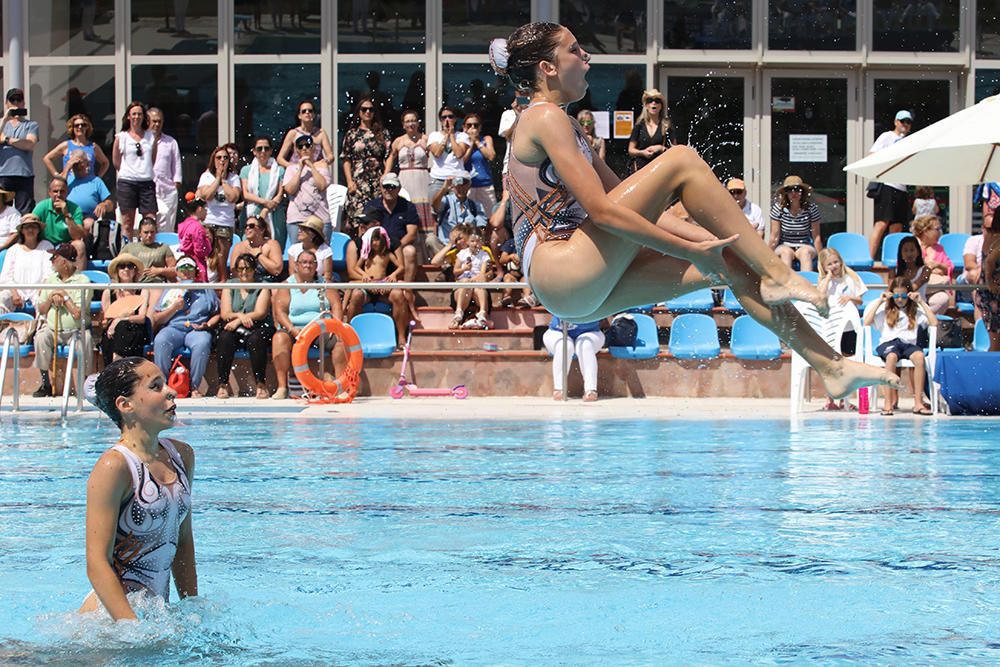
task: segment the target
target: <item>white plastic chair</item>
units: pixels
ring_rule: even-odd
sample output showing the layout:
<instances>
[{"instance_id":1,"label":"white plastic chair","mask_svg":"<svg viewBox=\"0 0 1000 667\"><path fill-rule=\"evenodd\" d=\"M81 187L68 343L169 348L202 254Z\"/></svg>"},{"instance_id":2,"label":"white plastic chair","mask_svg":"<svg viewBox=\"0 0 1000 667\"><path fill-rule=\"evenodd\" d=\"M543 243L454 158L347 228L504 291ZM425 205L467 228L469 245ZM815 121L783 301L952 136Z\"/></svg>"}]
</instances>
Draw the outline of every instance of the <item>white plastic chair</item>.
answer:
<instances>
[{"instance_id":1,"label":"white plastic chair","mask_svg":"<svg viewBox=\"0 0 1000 667\"><path fill-rule=\"evenodd\" d=\"M823 318L812 304L801 302L794 302L795 306L814 330L835 350L842 353L841 339L845 331L852 330L856 332L859 339L852 359L860 361L862 356L861 338L863 329L859 313L853 304L831 306L829 318ZM805 392L808 386L808 374L810 367L803 357L793 350L792 355L791 371L790 412L793 416L803 409Z\"/></svg>"},{"instance_id":2,"label":"white plastic chair","mask_svg":"<svg viewBox=\"0 0 1000 667\"><path fill-rule=\"evenodd\" d=\"M931 401L931 412L937 415L939 403L939 386L933 379L934 370L936 366L937 326L928 326L929 347L925 353L924 365L925 363L926 385ZM864 326L864 360L867 364L885 368L885 362L874 352L875 344L875 332L872 326ZM873 411L878 409L878 401L881 391L873 390L870 394L870 404ZM900 359L897 363L897 368L914 368L914 363L908 359ZM922 403L923 397L914 397L914 400Z\"/></svg>"},{"instance_id":3,"label":"white plastic chair","mask_svg":"<svg viewBox=\"0 0 1000 667\"><path fill-rule=\"evenodd\" d=\"M347 199L348 190L345 186L335 183L331 183L326 190L326 194L332 229L335 232L342 231L341 226L342 212Z\"/></svg>"}]
</instances>

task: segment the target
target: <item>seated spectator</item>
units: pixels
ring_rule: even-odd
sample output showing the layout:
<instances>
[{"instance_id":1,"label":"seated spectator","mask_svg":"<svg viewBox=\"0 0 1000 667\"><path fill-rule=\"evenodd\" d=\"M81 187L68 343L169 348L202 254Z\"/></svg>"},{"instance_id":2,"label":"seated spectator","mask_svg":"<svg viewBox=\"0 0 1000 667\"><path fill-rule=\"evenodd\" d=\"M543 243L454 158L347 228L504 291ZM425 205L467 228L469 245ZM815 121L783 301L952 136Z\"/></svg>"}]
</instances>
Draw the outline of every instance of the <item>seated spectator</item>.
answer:
<instances>
[{"instance_id":1,"label":"seated spectator","mask_svg":"<svg viewBox=\"0 0 1000 667\"><path fill-rule=\"evenodd\" d=\"M21 214L11 205L14 197L14 193L10 191L0 189L0 250L11 247L16 241L17 233L17 229L21 221Z\"/></svg>"},{"instance_id":2,"label":"seated spectator","mask_svg":"<svg viewBox=\"0 0 1000 667\"><path fill-rule=\"evenodd\" d=\"M45 282L54 271L51 259L52 244L42 238L43 223L34 215L29 213L22 216L16 230L15 244L7 251L0 274L0 284L28 284ZM38 291L29 289L0 290L0 314L17 310L33 308L38 298Z\"/></svg>"},{"instance_id":3,"label":"seated spectator","mask_svg":"<svg viewBox=\"0 0 1000 667\"><path fill-rule=\"evenodd\" d=\"M822 246L820 235L821 216L818 207L811 200L811 187L804 183L800 177L794 175L786 177L771 208L771 246L786 265L793 268L793 261L798 260L800 270L813 270L816 257Z\"/></svg>"},{"instance_id":4,"label":"seated spectator","mask_svg":"<svg viewBox=\"0 0 1000 667\"><path fill-rule=\"evenodd\" d=\"M90 330L83 328L84 309L89 307L91 300L91 290L64 290L57 286L68 284L89 284L91 280L77 271L77 250L71 243L62 243L52 251L51 260L54 272L44 282L53 284L53 288L42 290L35 305L40 320L34 338L35 354L34 365L41 373L41 383L34 393L34 397L52 396L53 388L50 373L57 344L67 344L75 331L83 330L83 356L77 360L83 365L86 374L93 348ZM83 391L78 386L76 391Z\"/></svg>"},{"instance_id":5,"label":"seated spectator","mask_svg":"<svg viewBox=\"0 0 1000 667\"><path fill-rule=\"evenodd\" d=\"M825 248L819 254L819 275L818 288L820 292L826 294L831 308L850 305L856 308L862 304L862 297L868 289L859 275L850 268L845 266L842 257L835 248ZM856 348L858 331L844 331L839 349L850 355ZM826 410L842 410L846 408L855 409L843 400L838 403L832 396L828 395L828 402L824 408Z\"/></svg>"},{"instance_id":6,"label":"seated spectator","mask_svg":"<svg viewBox=\"0 0 1000 667\"><path fill-rule=\"evenodd\" d=\"M372 226L367 229L362 237L362 246L356 271L360 276L358 282L373 283L396 283L402 273L397 256L389 251L389 236L381 226ZM397 340L403 340L406 334L409 321L409 309L401 290L387 288L377 290L351 290L346 312L346 317L348 322L361 312L364 306L369 303L388 302L391 306L397 333Z\"/></svg>"},{"instance_id":7,"label":"seated spectator","mask_svg":"<svg viewBox=\"0 0 1000 667\"><path fill-rule=\"evenodd\" d=\"M103 290L101 298L104 330L100 346L105 366L123 357L144 356L146 345L150 343L151 326L146 317L149 298L149 290L116 289ZM114 283L135 283L145 267L137 257L121 252L108 265L108 273Z\"/></svg>"},{"instance_id":8,"label":"seated spectator","mask_svg":"<svg viewBox=\"0 0 1000 667\"><path fill-rule=\"evenodd\" d=\"M467 239L465 248L458 252L455 266L457 282L490 282L495 276L495 271L490 254L483 248L481 236L472 233ZM485 288L458 288L455 292L456 311L449 328L469 328L488 329L489 294ZM478 309L476 316L463 324L464 314L474 296Z\"/></svg>"},{"instance_id":9,"label":"seated spectator","mask_svg":"<svg viewBox=\"0 0 1000 667\"><path fill-rule=\"evenodd\" d=\"M296 339L304 327L325 313L337 319L343 320L343 306L337 290L318 287L307 287L284 290L276 290L272 302L272 313L277 330L273 337L272 356L277 378L277 388L272 399L288 399L288 374L291 369L291 351ZM294 269L287 283L308 285L317 283L317 260L314 251L302 249L294 263ZM325 349L331 351L331 357L335 372L338 376L346 366L346 355L342 345L334 345L335 339L324 335Z\"/></svg>"},{"instance_id":10,"label":"seated spectator","mask_svg":"<svg viewBox=\"0 0 1000 667\"><path fill-rule=\"evenodd\" d=\"M245 225L245 238L233 248L231 268L235 268L237 262L240 256L248 254L254 258L256 265L254 281L259 282L275 282L279 280L284 271L283 251L278 242L269 237L269 228L264 221L256 217L249 216ZM242 279L242 275L236 277Z\"/></svg>"},{"instance_id":11,"label":"seated spectator","mask_svg":"<svg viewBox=\"0 0 1000 667\"><path fill-rule=\"evenodd\" d=\"M461 224L452 229L446 242L431 260L431 263L440 266L445 281L455 281L455 268L458 252L465 248L468 236L477 233L476 228L471 225Z\"/></svg>"},{"instance_id":12,"label":"seated spectator","mask_svg":"<svg viewBox=\"0 0 1000 667\"><path fill-rule=\"evenodd\" d=\"M438 239L443 243L447 243L451 231L456 225L464 223L471 224L478 228L484 228L488 224L485 212L481 205L468 197L471 187L471 181L466 171L460 175L447 178L443 181L443 185L434 195L432 202L432 209L437 212L438 228Z\"/></svg>"},{"instance_id":13,"label":"seated spectator","mask_svg":"<svg viewBox=\"0 0 1000 667\"><path fill-rule=\"evenodd\" d=\"M151 318L157 332L154 338L154 361L166 377L169 373L172 363L181 348L186 346L190 351L191 398L197 398L203 395L198 388L204 376L211 352L212 332L219 320L219 300L213 290L190 290L165 289L150 295L150 303L155 304ZM197 270L196 262L189 257L182 256L177 262L178 283L192 283Z\"/></svg>"},{"instance_id":14,"label":"seated spectator","mask_svg":"<svg viewBox=\"0 0 1000 667\"><path fill-rule=\"evenodd\" d=\"M82 210L84 228L90 233L93 227L94 221L100 219L107 219L113 216L114 206L110 192L104 182L99 176L93 175L88 155L82 150L74 150L70 158L70 167L74 177L68 188L67 201L76 204Z\"/></svg>"},{"instance_id":15,"label":"seated spectator","mask_svg":"<svg viewBox=\"0 0 1000 667\"><path fill-rule=\"evenodd\" d=\"M60 143L43 157L43 161L51 176L61 176L70 181L79 177L74 167L79 158L74 158L74 153L81 152L87 159L88 176L103 177L110 167L110 162L100 146L92 141L93 127L89 118L83 114L73 114L66 123L67 133L70 138Z\"/></svg>"},{"instance_id":16,"label":"seated spectator","mask_svg":"<svg viewBox=\"0 0 1000 667\"><path fill-rule=\"evenodd\" d=\"M248 351L256 384L256 398L265 399L269 397L265 382L268 357L274 332L271 314L270 294L268 290L242 288L237 285L230 289L223 289L220 312L222 325L219 330L217 354L219 385L217 397L223 399L231 397L229 383L236 350L242 347ZM259 261L256 256L246 253L238 256L233 265L235 279L230 279L230 283L247 283L256 282L255 274L259 267Z\"/></svg>"},{"instance_id":17,"label":"seated spectator","mask_svg":"<svg viewBox=\"0 0 1000 667\"><path fill-rule=\"evenodd\" d=\"M396 256L395 266L402 267L402 281L414 283L418 266L418 256L416 247L420 226L419 214L415 205L400 195L400 180L395 173L389 172L381 178L381 196L368 202L365 207L364 213L379 219L381 227L387 232L390 241L389 248ZM409 308L415 315L416 308L413 290L406 290L404 295Z\"/></svg>"},{"instance_id":18,"label":"seated spectator","mask_svg":"<svg viewBox=\"0 0 1000 667\"><path fill-rule=\"evenodd\" d=\"M236 165L225 146L218 146L213 150L208 167L199 180L196 196L206 202L207 210L205 221L206 227L218 242L222 256L228 259L236 221L236 207L242 196L241 182L236 170ZM218 268L220 281L225 281L228 277L228 267L224 260Z\"/></svg>"},{"instance_id":19,"label":"seated spectator","mask_svg":"<svg viewBox=\"0 0 1000 667\"><path fill-rule=\"evenodd\" d=\"M939 241L942 235L942 228L940 220L935 216L923 216L913 221L912 231L920 246L924 264L928 271L927 284L945 284L950 282L954 269L954 265ZM937 290L924 297L928 305L936 315L944 313L950 305L952 292L944 290Z\"/></svg>"},{"instance_id":20,"label":"seated spectator","mask_svg":"<svg viewBox=\"0 0 1000 667\"><path fill-rule=\"evenodd\" d=\"M40 201L32 211L44 224L44 238L54 245L69 243L76 249L77 270L85 270L87 253L86 238L91 231L84 226L82 209L74 203L67 201L68 186L66 180L59 175L51 179L48 192L49 198Z\"/></svg>"},{"instance_id":21,"label":"seated spectator","mask_svg":"<svg viewBox=\"0 0 1000 667\"><path fill-rule=\"evenodd\" d=\"M584 384L583 400L588 403L598 400L597 386L598 374L597 352L605 345L605 335L600 327L601 321L581 324L568 324L569 341L567 353L568 363L571 363L573 355L576 355ZM559 401L563 400L566 389L563 385L564 374L561 323L557 317L553 316L549 326L543 335L543 343L546 349L553 357L552 371L553 375L553 399Z\"/></svg>"},{"instance_id":22,"label":"seated spectator","mask_svg":"<svg viewBox=\"0 0 1000 667\"><path fill-rule=\"evenodd\" d=\"M291 274L293 265L302 251L310 251L316 256L319 268L319 274L325 282L333 282L334 278L333 265L333 253L331 247L325 242L323 234L324 223L318 216L311 216L297 225L298 242L292 245L288 250L289 273Z\"/></svg>"},{"instance_id":23,"label":"seated spectator","mask_svg":"<svg viewBox=\"0 0 1000 667\"><path fill-rule=\"evenodd\" d=\"M406 336L410 321L419 322L416 309L411 309L410 305L404 294L404 290L398 289L391 289L388 293L388 301L392 306L392 317L396 325L397 335ZM348 244L345 250L345 255L347 279L353 282L362 282L365 278L365 273L362 266L358 241L353 238ZM379 227L379 219L370 213L363 213L358 220L359 225L357 231L360 239L371 238L372 230ZM355 290L347 290L344 295L344 302L349 306ZM354 316L349 312L348 319Z\"/></svg>"},{"instance_id":24,"label":"seated spectator","mask_svg":"<svg viewBox=\"0 0 1000 667\"><path fill-rule=\"evenodd\" d=\"M979 282L981 271L981 263L984 240L984 235L982 233L975 235L971 235L966 241L963 247L963 272L955 278L957 283L966 284L975 284ZM956 302L974 303L972 292L960 291L956 293ZM981 314L974 305L974 319L981 319Z\"/></svg>"},{"instance_id":25,"label":"seated spectator","mask_svg":"<svg viewBox=\"0 0 1000 667\"><path fill-rule=\"evenodd\" d=\"M188 217L183 220L178 227L178 234L180 245L180 252L194 260L197 266L197 282L204 282L208 281L207 272L207 260L213 251L213 241L212 236L205 227L204 222L207 212L206 202L196 198L192 193L188 193L190 198L187 202Z\"/></svg>"},{"instance_id":26,"label":"seated spectator","mask_svg":"<svg viewBox=\"0 0 1000 667\"><path fill-rule=\"evenodd\" d=\"M130 242L120 249L120 253L125 253L133 255L141 261L145 268L139 277L139 281L152 283L163 282L172 282L177 278L176 265L176 260L170 247L163 243L156 241L158 226L155 215L147 215L140 220L138 240Z\"/></svg>"},{"instance_id":27,"label":"seated spectator","mask_svg":"<svg viewBox=\"0 0 1000 667\"><path fill-rule=\"evenodd\" d=\"M524 277L521 268L520 257L517 252L514 239L508 239L500 248L499 263L504 272L503 279L504 283L522 282ZM518 308L530 308L538 304L529 287L522 288L522 293L516 304ZM512 288L503 290L503 297L501 305L505 307L511 307L515 305Z\"/></svg>"},{"instance_id":28,"label":"seated spectator","mask_svg":"<svg viewBox=\"0 0 1000 667\"><path fill-rule=\"evenodd\" d=\"M502 194L497 206L489 217L487 227L483 230L485 243L495 257L499 256L502 246L513 237L512 232L512 223L510 216L509 192L505 190Z\"/></svg>"},{"instance_id":29,"label":"seated spectator","mask_svg":"<svg viewBox=\"0 0 1000 667\"><path fill-rule=\"evenodd\" d=\"M736 178L732 178L726 184L727 189L743 212L748 221L754 228L761 238L765 237L766 225L761 208L748 198L746 184L742 179Z\"/></svg>"}]
</instances>

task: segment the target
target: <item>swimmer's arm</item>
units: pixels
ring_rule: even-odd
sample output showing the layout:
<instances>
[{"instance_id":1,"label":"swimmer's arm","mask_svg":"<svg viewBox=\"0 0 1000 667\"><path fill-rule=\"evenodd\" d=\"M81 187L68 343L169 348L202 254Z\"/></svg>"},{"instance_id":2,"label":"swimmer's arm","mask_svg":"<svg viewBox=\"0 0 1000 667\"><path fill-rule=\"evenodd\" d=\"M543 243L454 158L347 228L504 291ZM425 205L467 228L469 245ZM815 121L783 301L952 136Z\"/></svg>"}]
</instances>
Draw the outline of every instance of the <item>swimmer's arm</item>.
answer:
<instances>
[{"instance_id":1,"label":"swimmer's arm","mask_svg":"<svg viewBox=\"0 0 1000 667\"><path fill-rule=\"evenodd\" d=\"M112 559L118 514L122 499L129 493L131 480L126 461L121 454L109 450L101 456L91 473L87 485L86 530L86 553L87 575L99 599L114 620L137 618L126 597L125 592L112 566Z\"/></svg>"},{"instance_id":2,"label":"swimmer's arm","mask_svg":"<svg viewBox=\"0 0 1000 667\"><path fill-rule=\"evenodd\" d=\"M604 161L603 156L598 159L595 159L593 165L601 180L605 192L609 192L622 181L618 176Z\"/></svg>"},{"instance_id":3,"label":"swimmer's arm","mask_svg":"<svg viewBox=\"0 0 1000 667\"><path fill-rule=\"evenodd\" d=\"M172 566L172 572L179 598L193 597L198 595L197 573L194 542L192 526L192 515L190 511L179 529L177 548ZM189 483L193 486L195 463L195 458L193 450L188 444L177 440L172 440L184 464Z\"/></svg>"}]
</instances>

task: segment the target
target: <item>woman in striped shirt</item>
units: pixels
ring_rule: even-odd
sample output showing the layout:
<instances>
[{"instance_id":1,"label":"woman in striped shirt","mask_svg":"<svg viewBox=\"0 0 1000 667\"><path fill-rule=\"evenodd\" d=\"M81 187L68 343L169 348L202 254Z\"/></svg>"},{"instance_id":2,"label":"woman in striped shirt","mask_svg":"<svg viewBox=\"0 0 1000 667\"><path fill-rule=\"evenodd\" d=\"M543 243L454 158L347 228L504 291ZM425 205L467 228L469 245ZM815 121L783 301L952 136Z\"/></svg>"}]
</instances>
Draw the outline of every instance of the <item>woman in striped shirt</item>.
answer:
<instances>
[{"instance_id":1,"label":"woman in striped shirt","mask_svg":"<svg viewBox=\"0 0 1000 667\"><path fill-rule=\"evenodd\" d=\"M786 265L792 268L794 259L799 259L800 270L814 270L815 262L818 253L822 248L820 234L821 215L816 204L810 200L812 188L803 182L799 176L789 175L784 181L771 208L771 246Z\"/></svg>"}]
</instances>

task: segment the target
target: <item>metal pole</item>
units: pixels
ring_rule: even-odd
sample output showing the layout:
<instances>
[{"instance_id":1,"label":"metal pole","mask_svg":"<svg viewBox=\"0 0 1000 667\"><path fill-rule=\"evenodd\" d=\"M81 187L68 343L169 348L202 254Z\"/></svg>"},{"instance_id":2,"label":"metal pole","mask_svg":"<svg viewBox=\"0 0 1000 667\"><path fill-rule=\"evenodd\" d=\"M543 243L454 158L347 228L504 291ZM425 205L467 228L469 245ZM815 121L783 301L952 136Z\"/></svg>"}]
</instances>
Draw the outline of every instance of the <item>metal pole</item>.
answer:
<instances>
[{"instance_id":1,"label":"metal pole","mask_svg":"<svg viewBox=\"0 0 1000 667\"><path fill-rule=\"evenodd\" d=\"M568 346L569 338L569 325L565 320L560 320L560 326L562 334L562 358L563 362L562 371L563 401L568 401L568 386L569 364Z\"/></svg>"}]
</instances>

